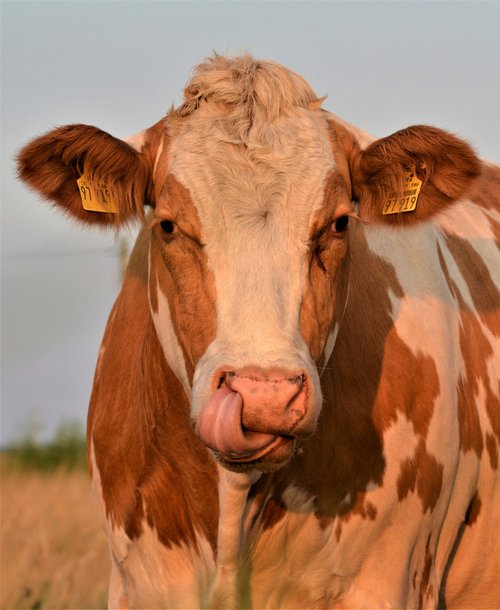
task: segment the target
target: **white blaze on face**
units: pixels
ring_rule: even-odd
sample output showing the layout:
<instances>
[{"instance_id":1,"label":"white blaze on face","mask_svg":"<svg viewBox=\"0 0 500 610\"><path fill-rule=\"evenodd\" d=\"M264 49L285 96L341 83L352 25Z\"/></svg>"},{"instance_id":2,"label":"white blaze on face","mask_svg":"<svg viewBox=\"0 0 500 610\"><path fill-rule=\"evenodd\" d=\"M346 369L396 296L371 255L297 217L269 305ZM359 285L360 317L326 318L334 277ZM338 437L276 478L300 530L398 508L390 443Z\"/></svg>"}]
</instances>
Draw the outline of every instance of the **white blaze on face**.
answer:
<instances>
[{"instance_id":1,"label":"white blaze on face","mask_svg":"<svg viewBox=\"0 0 500 610\"><path fill-rule=\"evenodd\" d=\"M236 369L244 366L279 367L290 370L303 370L318 385L316 370L300 332L299 317L307 268L309 229L314 214L323 204L325 182L335 163L322 114L298 108L294 116L277 119L267 146L235 144L217 130L217 122L210 117L210 108L201 108L189 118L189 123L176 134L171 149L171 173L189 190L201 221L208 263L215 277L217 306L217 336L196 368L193 391L194 415L208 397L211 376L220 366L230 366Z\"/></svg>"},{"instance_id":2,"label":"white blaze on face","mask_svg":"<svg viewBox=\"0 0 500 610\"><path fill-rule=\"evenodd\" d=\"M158 305L158 309L156 312L150 307L151 312L154 325L167 362L170 367L182 385L187 398L191 400L191 388L185 362L184 354L173 325L168 298L163 294L159 281L154 287L149 284L149 297L151 302L150 290L156 290L156 298ZM148 276L150 276L151 262L151 256L149 252L148 261Z\"/></svg>"}]
</instances>

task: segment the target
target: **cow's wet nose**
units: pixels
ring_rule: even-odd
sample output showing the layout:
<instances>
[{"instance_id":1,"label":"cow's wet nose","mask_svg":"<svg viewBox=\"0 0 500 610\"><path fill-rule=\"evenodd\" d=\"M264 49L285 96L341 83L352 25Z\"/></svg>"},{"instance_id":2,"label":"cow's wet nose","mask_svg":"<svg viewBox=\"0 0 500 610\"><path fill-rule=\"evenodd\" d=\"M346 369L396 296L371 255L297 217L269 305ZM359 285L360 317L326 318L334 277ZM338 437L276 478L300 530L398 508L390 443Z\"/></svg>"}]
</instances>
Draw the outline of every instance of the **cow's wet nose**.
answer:
<instances>
[{"instance_id":1,"label":"cow's wet nose","mask_svg":"<svg viewBox=\"0 0 500 610\"><path fill-rule=\"evenodd\" d=\"M248 368L233 372L226 372L224 377L225 383L229 389L240 394L243 402L242 415L242 425L247 429L271 434L286 435L292 435L295 429L300 423L306 414L306 389L305 376L301 373L278 370L261 371L257 369Z\"/></svg>"}]
</instances>

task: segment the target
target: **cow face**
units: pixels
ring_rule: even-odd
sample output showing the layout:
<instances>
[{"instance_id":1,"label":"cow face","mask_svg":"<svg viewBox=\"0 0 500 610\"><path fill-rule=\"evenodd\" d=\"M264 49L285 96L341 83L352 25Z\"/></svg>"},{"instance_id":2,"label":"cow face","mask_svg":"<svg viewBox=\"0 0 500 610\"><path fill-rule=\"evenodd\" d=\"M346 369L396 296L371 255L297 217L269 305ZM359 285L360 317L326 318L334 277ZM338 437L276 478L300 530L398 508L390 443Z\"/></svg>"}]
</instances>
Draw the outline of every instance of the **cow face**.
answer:
<instances>
[{"instance_id":1,"label":"cow face","mask_svg":"<svg viewBox=\"0 0 500 610\"><path fill-rule=\"evenodd\" d=\"M144 133L131 146L95 128L80 125L61 128L34 141L20 153L20 177L82 221L94 223L120 223L141 215L144 204L155 209L144 230L149 234L149 298L151 315L167 360L191 400L191 420L203 442L230 468L270 470L282 465L292 456L297 439L314 432L322 403L318 370L328 361L346 302L348 289L349 222L355 220L353 193L360 201L360 214L379 222L384 201L402 186L406 167L414 166L426 183L419 209L410 220L425 220L437 206L452 202L477 172L474 155L467 146L443 132L429 128L414 128L374 143L362 152L354 134L320 109L314 93L300 77L274 64L260 64L247 57L233 61L218 57L200 67L186 90L184 105ZM96 182L105 182L118 204L117 215L82 210L76 180L83 171ZM387 222L400 221L401 214L393 216Z\"/></svg>"},{"instance_id":2,"label":"cow face","mask_svg":"<svg viewBox=\"0 0 500 610\"><path fill-rule=\"evenodd\" d=\"M353 210L348 188L337 174L326 120L321 112L299 107L275 126L272 145L259 138L238 143L233 121L228 121L228 134L217 134L218 115L208 103L184 117L172 118L155 161L157 174L163 172L154 215L150 267L150 295L155 323L169 361L173 361L171 323L181 344L185 370L180 372L193 396L191 416L203 441L229 462L240 464L261 460L264 464L280 463L292 453L295 437L313 432L322 402L316 363L321 361L336 311L344 307L345 291L340 270L346 257L348 219Z\"/></svg>"}]
</instances>

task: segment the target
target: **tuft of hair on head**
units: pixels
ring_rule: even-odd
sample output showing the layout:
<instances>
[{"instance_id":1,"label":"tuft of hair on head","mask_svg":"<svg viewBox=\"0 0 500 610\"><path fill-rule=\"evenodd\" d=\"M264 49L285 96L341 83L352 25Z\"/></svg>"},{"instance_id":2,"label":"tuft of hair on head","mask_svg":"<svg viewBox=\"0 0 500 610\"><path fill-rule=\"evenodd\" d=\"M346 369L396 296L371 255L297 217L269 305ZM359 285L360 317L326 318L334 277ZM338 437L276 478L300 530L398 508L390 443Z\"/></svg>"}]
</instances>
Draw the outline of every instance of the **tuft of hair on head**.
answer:
<instances>
[{"instance_id":1,"label":"tuft of hair on head","mask_svg":"<svg viewBox=\"0 0 500 610\"><path fill-rule=\"evenodd\" d=\"M269 61L256 61L249 53L232 59L216 53L195 68L193 76L184 90L184 102L175 112L178 117L187 117L205 104L209 104L232 116L238 126L237 130L240 136L245 137L255 125L271 124L280 117L298 107L309 110L319 109L324 98L318 98L310 86L301 76L277 63Z\"/></svg>"}]
</instances>

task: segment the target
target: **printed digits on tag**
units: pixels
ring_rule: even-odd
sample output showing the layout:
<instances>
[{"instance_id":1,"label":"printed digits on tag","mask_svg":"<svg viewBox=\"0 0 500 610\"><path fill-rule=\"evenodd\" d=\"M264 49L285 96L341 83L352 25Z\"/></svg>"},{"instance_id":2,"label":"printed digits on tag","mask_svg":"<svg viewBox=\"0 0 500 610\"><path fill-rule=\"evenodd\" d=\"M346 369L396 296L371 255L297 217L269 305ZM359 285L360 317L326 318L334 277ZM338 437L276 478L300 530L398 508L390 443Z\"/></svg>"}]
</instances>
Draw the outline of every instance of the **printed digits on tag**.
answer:
<instances>
[{"instance_id":1,"label":"printed digits on tag","mask_svg":"<svg viewBox=\"0 0 500 610\"><path fill-rule=\"evenodd\" d=\"M81 185L80 189L83 195L84 200L87 201L87 190L88 192L88 198L91 202L92 199L91 190L89 187Z\"/></svg>"},{"instance_id":2,"label":"printed digits on tag","mask_svg":"<svg viewBox=\"0 0 500 610\"><path fill-rule=\"evenodd\" d=\"M384 213L385 214L391 213L394 209L395 203L396 205L397 199L395 198L391 199L389 199L387 203L385 208Z\"/></svg>"},{"instance_id":3,"label":"printed digits on tag","mask_svg":"<svg viewBox=\"0 0 500 610\"><path fill-rule=\"evenodd\" d=\"M105 204L109 203L110 197L109 190L106 188L101 188L100 191L101 199L104 204Z\"/></svg>"}]
</instances>

